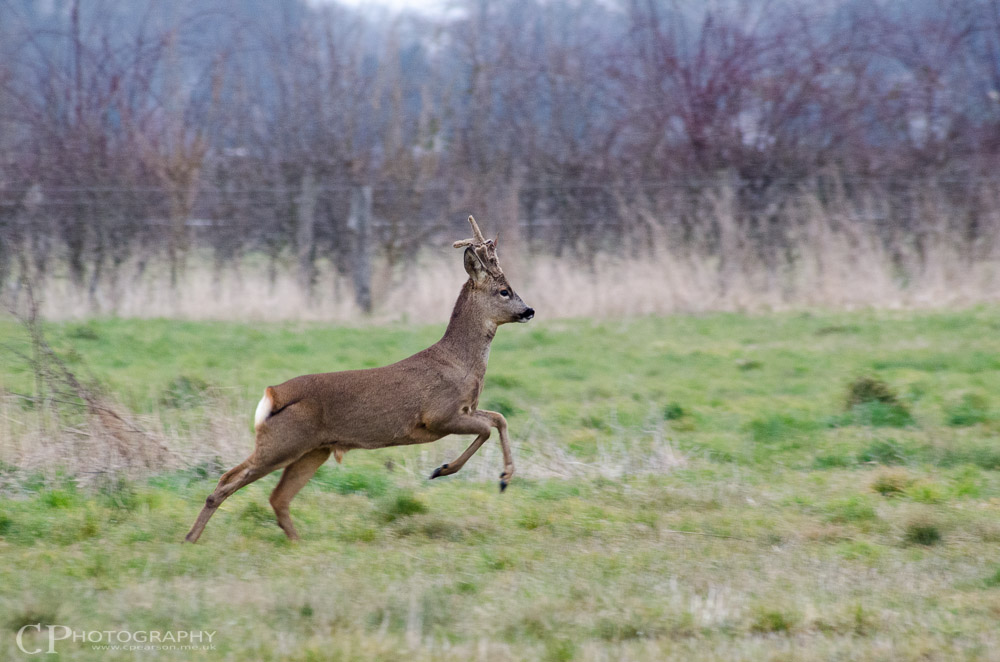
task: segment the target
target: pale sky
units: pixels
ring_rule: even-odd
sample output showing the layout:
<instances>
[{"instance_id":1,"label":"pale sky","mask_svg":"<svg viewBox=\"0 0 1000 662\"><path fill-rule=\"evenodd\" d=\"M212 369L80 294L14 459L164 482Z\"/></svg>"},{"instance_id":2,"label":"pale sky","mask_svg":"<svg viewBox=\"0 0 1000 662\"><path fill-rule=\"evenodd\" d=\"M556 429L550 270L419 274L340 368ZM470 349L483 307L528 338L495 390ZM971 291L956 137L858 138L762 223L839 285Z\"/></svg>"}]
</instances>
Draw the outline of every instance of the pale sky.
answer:
<instances>
[{"instance_id":1,"label":"pale sky","mask_svg":"<svg viewBox=\"0 0 1000 662\"><path fill-rule=\"evenodd\" d=\"M411 9L422 13L439 14L444 12L450 0L335 0L341 4L353 7L363 7L380 6L394 10ZM318 4L331 0L310 0Z\"/></svg>"}]
</instances>

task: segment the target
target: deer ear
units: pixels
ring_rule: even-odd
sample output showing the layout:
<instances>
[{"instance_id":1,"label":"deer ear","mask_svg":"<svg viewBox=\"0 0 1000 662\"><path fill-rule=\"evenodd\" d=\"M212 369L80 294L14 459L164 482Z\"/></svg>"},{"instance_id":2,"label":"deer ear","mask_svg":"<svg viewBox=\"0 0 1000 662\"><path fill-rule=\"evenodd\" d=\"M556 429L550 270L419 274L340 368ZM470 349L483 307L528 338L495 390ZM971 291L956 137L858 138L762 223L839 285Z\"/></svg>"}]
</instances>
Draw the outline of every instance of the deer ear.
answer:
<instances>
[{"instance_id":1,"label":"deer ear","mask_svg":"<svg viewBox=\"0 0 1000 662\"><path fill-rule=\"evenodd\" d=\"M485 267L473 247L469 245L464 252L464 265L467 272L472 279L476 284L480 284L485 278L487 273Z\"/></svg>"}]
</instances>

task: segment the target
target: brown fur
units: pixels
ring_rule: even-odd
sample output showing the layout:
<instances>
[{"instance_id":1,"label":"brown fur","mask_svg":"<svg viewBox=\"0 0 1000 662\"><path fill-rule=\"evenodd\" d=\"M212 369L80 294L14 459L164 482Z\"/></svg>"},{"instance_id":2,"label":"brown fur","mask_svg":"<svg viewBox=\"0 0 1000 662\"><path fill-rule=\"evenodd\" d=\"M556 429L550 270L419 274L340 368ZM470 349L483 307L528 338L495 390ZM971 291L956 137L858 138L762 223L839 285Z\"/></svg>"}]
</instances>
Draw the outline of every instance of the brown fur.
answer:
<instances>
[{"instance_id":1,"label":"brown fur","mask_svg":"<svg viewBox=\"0 0 1000 662\"><path fill-rule=\"evenodd\" d=\"M499 266L493 242L466 244L464 264L470 277L461 290L445 334L438 343L395 364L378 368L299 376L264 391L274 401L269 417L257 426L254 452L242 463L222 476L185 540L195 543L218 506L236 490L278 469L286 469L270 499L280 526L292 540L298 537L289 515L289 503L332 452L339 463L346 451L433 442L450 434L476 435L476 439L458 459L435 470L431 479L457 472L488 438L494 426L498 429L505 467L501 477L501 491L514 474L506 421L500 413L477 409L492 340L499 324L530 319L534 312L515 294Z\"/></svg>"}]
</instances>

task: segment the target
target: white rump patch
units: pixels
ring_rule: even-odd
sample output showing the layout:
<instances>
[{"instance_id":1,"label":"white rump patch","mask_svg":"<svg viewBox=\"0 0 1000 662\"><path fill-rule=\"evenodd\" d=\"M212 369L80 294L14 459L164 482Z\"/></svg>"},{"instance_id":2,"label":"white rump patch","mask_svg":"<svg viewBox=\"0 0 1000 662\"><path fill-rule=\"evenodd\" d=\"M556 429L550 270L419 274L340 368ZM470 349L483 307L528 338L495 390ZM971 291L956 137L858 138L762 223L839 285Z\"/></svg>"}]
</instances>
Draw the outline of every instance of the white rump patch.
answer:
<instances>
[{"instance_id":1,"label":"white rump patch","mask_svg":"<svg viewBox=\"0 0 1000 662\"><path fill-rule=\"evenodd\" d=\"M268 417L271 413L273 408L273 402L267 390L265 390L265 394L260 401L257 406L254 418L254 423L255 429L260 427L260 426Z\"/></svg>"}]
</instances>

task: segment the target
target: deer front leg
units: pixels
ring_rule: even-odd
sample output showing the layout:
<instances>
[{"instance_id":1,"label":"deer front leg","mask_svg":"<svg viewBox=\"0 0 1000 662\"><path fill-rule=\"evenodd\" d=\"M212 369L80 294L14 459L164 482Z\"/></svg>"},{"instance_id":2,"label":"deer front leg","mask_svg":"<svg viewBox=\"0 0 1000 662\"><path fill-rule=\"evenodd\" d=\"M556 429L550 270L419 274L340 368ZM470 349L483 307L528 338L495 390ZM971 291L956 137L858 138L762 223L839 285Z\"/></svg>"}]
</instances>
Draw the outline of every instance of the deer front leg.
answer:
<instances>
[{"instance_id":1,"label":"deer front leg","mask_svg":"<svg viewBox=\"0 0 1000 662\"><path fill-rule=\"evenodd\" d=\"M493 426L497 428L500 438L500 442L504 460L504 470L500 477L500 491L502 492L506 489L508 482L514 474L514 467L507 429L507 423L505 418L501 413L485 410L480 410L475 413L489 417Z\"/></svg>"},{"instance_id":2,"label":"deer front leg","mask_svg":"<svg viewBox=\"0 0 1000 662\"><path fill-rule=\"evenodd\" d=\"M504 458L505 469L501 475L500 488L501 492L505 490L509 480L514 475L514 469L507 431L507 424L505 418L499 413L486 410L478 410L469 414L463 414L454 418L441 427L441 431L447 434L463 434L478 433L477 437L461 456L451 463L447 463L436 469L431 476L431 479L452 474L460 470L472 455L476 453L489 437L492 426L496 427L500 434L501 447Z\"/></svg>"},{"instance_id":3,"label":"deer front leg","mask_svg":"<svg viewBox=\"0 0 1000 662\"><path fill-rule=\"evenodd\" d=\"M461 456L452 462L446 463L435 469L429 479L432 479L453 474L460 470L472 455L474 455L482 445L488 438L490 434L488 430L485 434L480 434L461 455Z\"/></svg>"}]
</instances>

